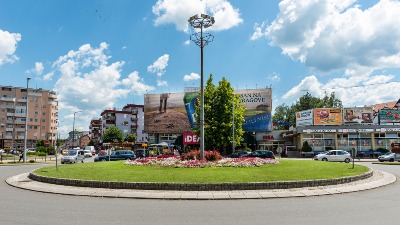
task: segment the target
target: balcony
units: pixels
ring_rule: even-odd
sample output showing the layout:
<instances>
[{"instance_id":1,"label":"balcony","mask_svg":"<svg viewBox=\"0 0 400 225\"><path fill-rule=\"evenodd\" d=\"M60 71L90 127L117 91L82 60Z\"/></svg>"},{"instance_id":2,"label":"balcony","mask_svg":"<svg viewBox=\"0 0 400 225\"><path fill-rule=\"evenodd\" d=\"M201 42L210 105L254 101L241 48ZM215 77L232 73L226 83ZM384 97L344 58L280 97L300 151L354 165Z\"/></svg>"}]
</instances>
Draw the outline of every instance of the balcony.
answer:
<instances>
[{"instance_id":1,"label":"balcony","mask_svg":"<svg viewBox=\"0 0 400 225\"><path fill-rule=\"evenodd\" d=\"M14 122L14 124L25 124L25 121L24 121L20 119L16 119Z\"/></svg>"},{"instance_id":2,"label":"balcony","mask_svg":"<svg viewBox=\"0 0 400 225\"><path fill-rule=\"evenodd\" d=\"M7 112L7 116L14 116L14 113Z\"/></svg>"},{"instance_id":3,"label":"balcony","mask_svg":"<svg viewBox=\"0 0 400 225\"><path fill-rule=\"evenodd\" d=\"M136 130L138 126L136 125L131 125L131 129L134 130Z\"/></svg>"},{"instance_id":4,"label":"balcony","mask_svg":"<svg viewBox=\"0 0 400 225\"><path fill-rule=\"evenodd\" d=\"M24 132L25 130L25 128L15 128L15 131L18 132Z\"/></svg>"},{"instance_id":5,"label":"balcony","mask_svg":"<svg viewBox=\"0 0 400 225\"><path fill-rule=\"evenodd\" d=\"M51 94L49 93L48 97L51 98L55 99L56 97L57 99L57 95L53 94Z\"/></svg>"},{"instance_id":6,"label":"balcony","mask_svg":"<svg viewBox=\"0 0 400 225\"><path fill-rule=\"evenodd\" d=\"M5 101L9 101L14 102L14 98L10 97L1 97L0 100Z\"/></svg>"},{"instance_id":7,"label":"balcony","mask_svg":"<svg viewBox=\"0 0 400 225\"><path fill-rule=\"evenodd\" d=\"M24 117L24 119L26 115L24 114L26 113L15 113L14 116L17 117Z\"/></svg>"},{"instance_id":8,"label":"balcony","mask_svg":"<svg viewBox=\"0 0 400 225\"><path fill-rule=\"evenodd\" d=\"M139 119L136 117L131 117L131 121L137 121Z\"/></svg>"},{"instance_id":9,"label":"balcony","mask_svg":"<svg viewBox=\"0 0 400 225\"><path fill-rule=\"evenodd\" d=\"M6 127L6 131L11 131L12 133L13 129L12 127L11 127Z\"/></svg>"},{"instance_id":10,"label":"balcony","mask_svg":"<svg viewBox=\"0 0 400 225\"><path fill-rule=\"evenodd\" d=\"M17 102L27 102L27 99L18 99Z\"/></svg>"},{"instance_id":11,"label":"balcony","mask_svg":"<svg viewBox=\"0 0 400 225\"><path fill-rule=\"evenodd\" d=\"M42 93L32 92L28 92L28 95L31 96L35 96L42 97L43 96Z\"/></svg>"},{"instance_id":12,"label":"balcony","mask_svg":"<svg viewBox=\"0 0 400 225\"><path fill-rule=\"evenodd\" d=\"M132 110L132 115L137 115L138 114L138 110L134 109L136 110Z\"/></svg>"},{"instance_id":13,"label":"balcony","mask_svg":"<svg viewBox=\"0 0 400 225\"><path fill-rule=\"evenodd\" d=\"M115 124L115 120L106 120L106 124Z\"/></svg>"}]
</instances>

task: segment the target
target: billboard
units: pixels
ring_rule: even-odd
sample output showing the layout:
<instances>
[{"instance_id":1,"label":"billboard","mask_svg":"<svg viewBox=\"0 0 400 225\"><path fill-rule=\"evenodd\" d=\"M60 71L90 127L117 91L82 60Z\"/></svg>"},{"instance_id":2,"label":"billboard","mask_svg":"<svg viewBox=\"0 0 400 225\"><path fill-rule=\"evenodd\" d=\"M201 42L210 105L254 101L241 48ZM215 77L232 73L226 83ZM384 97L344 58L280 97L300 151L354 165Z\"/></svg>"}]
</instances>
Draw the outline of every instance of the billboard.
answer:
<instances>
[{"instance_id":1,"label":"billboard","mask_svg":"<svg viewBox=\"0 0 400 225\"><path fill-rule=\"evenodd\" d=\"M243 130L248 132L263 131L272 131L272 120L271 116L272 106L272 93L271 89L247 89L245 90L236 90L234 93L240 96L241 101L245 108L244 116L245 120L242 126Z\"/></svg>"},{"instance_id":2,"label":"billboard","mask_svg":"<svg viewBox=\"0 0 400 225\"><path fill-rule=\"evenodd\" d=\"M341 125L342 123L342 112L341 108L317 108L315 109L314 110L314 125Z\"/></svg>"},{"instance_id":3,"label":"billboard","mask_svg":"<svg viewBox=\"0 0 400 225\"><path fill-rule=\"evenodd\" d=\"M190 133L183 133L183 145L192 145L199 144L199 138L196 134Z\"/></svg>"},{"instance_id":4,"label":"billboard","mask_svg":"<svg viewBox=\"0 0 400 225\"><path fill-rule=\"evenodd\" d=\"M313 125L313 110L311 109L309 110L307 110L296 112L296 127L300 126L304 126Z\"/></svg>"},{"instance_id":5,"label":"billboard","mask_svg":"<svg viewBox=\"0 0 400 225\"><path fill-rule=\"evenodd\" d=\"M192 128L196 126L196 118L195 109L198 102L199 92L193 92L188 89L188 92L182 93L145 94L144 99L144 111L145 127L144 131L147 133L179 133L192 132ZM242 103L246 107L244 114L245 121L242 126L244 131L271 131L272 129L271 111L272 107L272 97L271 89L250 89L246 90L236 90L234 93L240 96Z\"/></svg>"},{"instance_id":6,"label":"billboard","mask_svg":"<svg viewBox=\"0 0 400 225\"><path fill-rule=\"evenodd\" d=\"M378 115L379 115L379 119L380 123L400 123L400 110L392 109L380 109Z\"/></svg>"},{"instance_id":7,"label":"billboard","mask_svg":"<svg viewBox=\"0 0 400 225\"><path fill-rule=\"evenodd\" d=\"M371 107L353 107L351 108L344 108L343 111L343 115L344 123L347 124L373 124L373 108Z\"/></svg>"}]
</instances>

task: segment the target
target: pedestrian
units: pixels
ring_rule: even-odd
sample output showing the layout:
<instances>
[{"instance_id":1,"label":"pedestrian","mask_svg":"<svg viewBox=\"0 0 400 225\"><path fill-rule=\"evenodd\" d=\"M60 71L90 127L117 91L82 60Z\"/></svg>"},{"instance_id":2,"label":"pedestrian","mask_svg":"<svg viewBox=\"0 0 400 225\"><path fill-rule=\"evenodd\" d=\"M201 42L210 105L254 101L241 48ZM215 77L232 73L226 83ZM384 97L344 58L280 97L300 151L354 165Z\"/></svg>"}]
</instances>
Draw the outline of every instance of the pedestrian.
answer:
<instances>
[{"instance_id":1,"label":"pedestrian","mask_svg":"<svg viewBox=\"0 0 400 225\"><path fill-rule=\"evenodd\" d=\"M21 159L23 159L23 155L21 151L19 155L20 156L19 161L20 163Z\"/></svg>"}]
</instances>

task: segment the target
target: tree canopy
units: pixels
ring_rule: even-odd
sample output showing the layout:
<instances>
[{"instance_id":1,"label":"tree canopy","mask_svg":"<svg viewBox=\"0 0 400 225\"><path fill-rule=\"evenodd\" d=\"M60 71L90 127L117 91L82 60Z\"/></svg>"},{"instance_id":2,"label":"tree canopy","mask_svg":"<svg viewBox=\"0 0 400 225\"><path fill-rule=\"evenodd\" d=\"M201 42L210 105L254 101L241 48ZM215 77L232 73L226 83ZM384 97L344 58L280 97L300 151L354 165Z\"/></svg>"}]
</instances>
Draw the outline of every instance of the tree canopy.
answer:
<instances>
[{"instance_id":1,"label":"tree canopy","mask_svg":"<svg viewBox=\"0 0 400 225\"><path fill-rule=\"evenodd\" d=\"M126 135L124 141L132 142L136 142L137 137L136 136L135 134L130 133Z\"/></svg>"},{"instance_id":2,"label":"tree canopy","mask_svg":"<svg viewBox=\"0 0 400 225\"><path fill-rule=\"evenodd\" d=\"M123 141L124 137L123 133L118 127L112 126L113 127L108 127L103 134L102 137L103 142L114 142L114 140L117 140L119 142Z\"/></svg>"},{"instance_id":3,"label":"tree canopy","mask_svg":"<svg viewBox=\"0 0 400 225\"><path fill-rule=\"evenodd\" d=\"M234 125L234 138L235 146L240 145L243 133L242 124L244 122L244 118L243 114L245 109L241 103L238 95L234 95L234 89L224 76L220 82L219 81L217 88L213 83L212 73L206 83L204 94L204 109L205 149L217 149L225 152L227 146L232 146L233 138L233 134L232 130ZM200 101L196 109L196 115L200 115ZM200 124L200 116L196 117L197 124ZM194 129L197 134L199 134L199 127Z\"/></svg>"}]
</instances>

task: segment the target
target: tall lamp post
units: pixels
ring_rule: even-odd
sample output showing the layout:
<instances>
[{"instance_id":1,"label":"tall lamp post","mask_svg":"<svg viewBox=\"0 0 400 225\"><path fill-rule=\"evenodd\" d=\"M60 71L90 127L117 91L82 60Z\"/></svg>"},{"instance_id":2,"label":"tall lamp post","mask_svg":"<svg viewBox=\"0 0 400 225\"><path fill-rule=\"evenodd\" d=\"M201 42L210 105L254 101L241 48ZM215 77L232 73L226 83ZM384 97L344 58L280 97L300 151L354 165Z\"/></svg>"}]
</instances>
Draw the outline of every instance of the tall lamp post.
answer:
<instances>
[{"instance_id":1,"label":"tall lamp post","mask_svg":"<svg viewBox=\"0 0 400 225\"><path fill-rule=\"evenodd\" d=\"M204 98L203 75L203 49L209 42L213 41L213 35L207 33L203 34L203 28L207 28L212 26L215 22L214 17L205 14L201 14L200 18L197 14L191 17L190 17L188 21L191 26L195 28L200 28L200 32L190 35L190 40L194 42L200 47L201 51L201 86L200 91L201 91L200 114L200 158L204 160Z\"/></svg>"},{"instance_id":2,"label":"tall lamp post","mask_svg":"<svg viewBox=\"0 0 400 225\"><path fill-rule=\"evenodd\" d=\"M75 117L76 113L83 112L83 110L78 111L74 112L73 125L73 135L72 150L74 148L75 140L75 127L74 129L75 123Z\"/></svg>"},{"instance_id":3,"label":"tall lamp post","mask_svg":"<svg viewBox=\"0 0 400 225\"><path fill-rule=\"evenodd\" d=\"M27 135L28 119L28 103L29 101L28 96L29 84L29 80L32 78L28 77L27 78L27 82L26 99L26 103L25 120L25 127L24 144L23 161L24 162L26 162L26 157L27 141Z\"/></svg>"}]
</instances>

